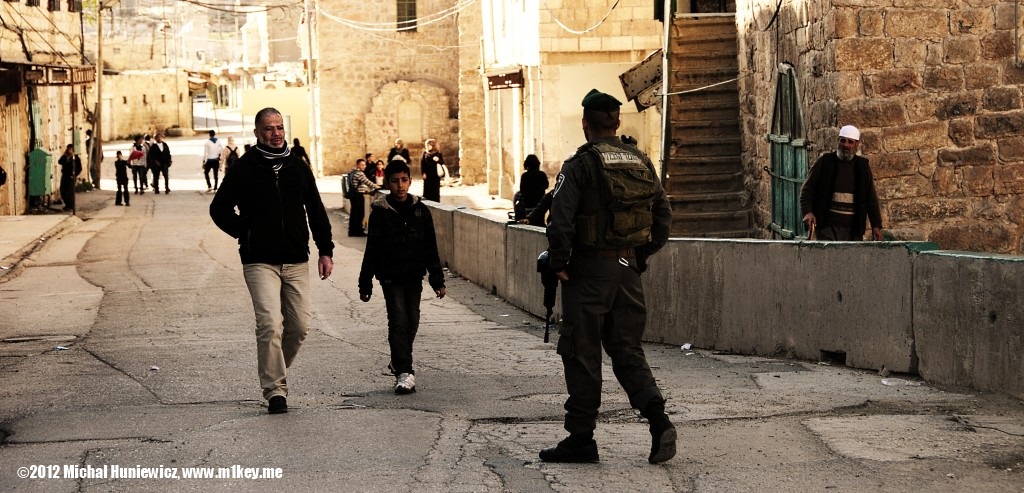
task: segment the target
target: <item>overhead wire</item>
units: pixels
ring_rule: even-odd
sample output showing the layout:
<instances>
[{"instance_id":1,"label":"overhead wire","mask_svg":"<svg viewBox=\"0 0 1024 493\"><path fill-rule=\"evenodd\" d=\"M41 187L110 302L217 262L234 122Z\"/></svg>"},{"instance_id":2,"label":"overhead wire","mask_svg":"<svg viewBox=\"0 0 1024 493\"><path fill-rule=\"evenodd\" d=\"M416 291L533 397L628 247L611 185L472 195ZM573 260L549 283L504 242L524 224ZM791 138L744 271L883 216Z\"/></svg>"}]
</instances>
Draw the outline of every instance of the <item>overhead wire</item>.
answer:
<instances>
[{"instance_id":1,"label":"overhead wire","mask_svg":"<svg viewBox=\"0 0 1024 493\"><path fill-rule=\"evenodd\" d=\"M26 30L20 25L18 25L21 37L27 34L34 34L47 46L52 50L52 54L60 58L68 66L76 66L79 64L73 64L67 60L62 52L52 45L42 33L36 30ZM12 11L26 23L24 24L31 27L31 22L8 2L3 2L7 10ZM74 46L74 42L68 36L71 46L75 49L77 53L84 55L79 47ZM67 37L67 35L54 25L57 32ZM29 62L32 62L32 53L26 53ZM24 48L27 50L27 46Z\"/></svg>"},{"instance_id":2,"label":"overhead wire","mask_svg":"<svg viewBox=\"0 0 1024 493\"><path fill-rule=\"evenodd\" d=\"M552 11L552 18L555 23L565 31L575 35L581 35L586 34L596 29L604 23L610 16L612 12L616 9L620 2L620 0L616 0L605 15L595 24L589 28L582 30L576 30L569 27L554 15L553 11L555 10L550 7L545 0L545 6L547 9Z\"/></svg>"},{"instance_id":3,"label":"overhead wire","mask_svg":"<svg viewBox=\"0 0 1024 493\"><path fill-rule=\"evenodd\" d=\"M434 24L457 14L477 1L475 0L465 0L454 6L426 16L413 19L399 23L392 22L369 23L343 18L321 9L318 13L328 19L351 28L367 32L392 32L411 31L423 26ZM409 24L406 26L396 27L396 24Z\"/></svg>"}]
</instances>

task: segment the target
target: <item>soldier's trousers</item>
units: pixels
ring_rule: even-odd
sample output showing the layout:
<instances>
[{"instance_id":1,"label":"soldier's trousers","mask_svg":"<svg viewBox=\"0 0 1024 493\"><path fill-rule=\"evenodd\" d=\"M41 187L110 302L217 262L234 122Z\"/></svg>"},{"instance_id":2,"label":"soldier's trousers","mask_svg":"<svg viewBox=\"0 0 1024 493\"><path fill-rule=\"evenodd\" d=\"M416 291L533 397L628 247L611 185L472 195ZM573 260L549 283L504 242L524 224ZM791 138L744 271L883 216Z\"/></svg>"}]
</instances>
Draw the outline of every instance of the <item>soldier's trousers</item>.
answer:
<instances>
[{"instance_id":1,"label":"soldier's trousers","mask_svg":"<svg viewBox=\"0 0 1024 493\"><path fill-rule=\"evenodd\" d=\"M569 281L562 284L563 318L558 345L558 352L562 357L569 396L565 403L565 429L571 433L584 433L594 431L601 399L602 375L602 346L611 359L614 375L627 394L632 407L642 411L654 399L663 400L645 356L641 344L646 322L646 309L643 289L634 259L573 259L569 268Z\"/></svg>"}]
</instances>

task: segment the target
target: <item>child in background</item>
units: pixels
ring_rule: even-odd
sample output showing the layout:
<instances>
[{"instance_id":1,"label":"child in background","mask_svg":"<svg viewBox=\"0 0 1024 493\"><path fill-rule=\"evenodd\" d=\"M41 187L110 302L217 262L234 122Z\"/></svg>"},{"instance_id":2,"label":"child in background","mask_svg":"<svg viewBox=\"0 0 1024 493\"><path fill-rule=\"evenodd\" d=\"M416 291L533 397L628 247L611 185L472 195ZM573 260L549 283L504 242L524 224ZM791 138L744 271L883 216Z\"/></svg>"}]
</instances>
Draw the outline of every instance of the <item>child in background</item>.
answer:
<instances>
[{"instance_id":1,"label":"child in background","mask_svg":"<svg viewBox=\"0 0 1024 493\"><path fill-rule=\"evenodd\" d=\"M116 160L114 164L115 168L115 175L117 190L115 200L115 205L120 206L123 200L124 206L130 206L130 194L128 190L128 171L129 163L123 157L122 151L118 150L116 153Z\"/></svg>"},{"instance_id":2,"label":"child in background","mask_svg":"<svg viewBox=\"0 0 1024 493\"><path fill-rule=\"evenodd\" d=\"M411 182L410 168L407 163L396 160L389 163L385 169L385 182L390 193L378 196L371 206L368 235L358 282L360 298L364 303L371 299L373 276L379 281L384 295L388 320L388 338L391 355L389 368L396 377L395 394L416 392L412 353L420 316L420 301L424 274L429 273L428 282L439 299L446 295L443 273L438 254L435 232L429 209L418 197L407 193Z\"/></svg>"},{"instance_id":3,"label":"child in background","mask_svg":"<svg viewBox=\"0 0 1024 493\"><path fill-rule=\"evenodd\" d=\"M376 169L375 174L373 178L376 184L380 187L384 187L384 173L385 165L382 159L376 162Z\"/></svg>"}]
</instances>

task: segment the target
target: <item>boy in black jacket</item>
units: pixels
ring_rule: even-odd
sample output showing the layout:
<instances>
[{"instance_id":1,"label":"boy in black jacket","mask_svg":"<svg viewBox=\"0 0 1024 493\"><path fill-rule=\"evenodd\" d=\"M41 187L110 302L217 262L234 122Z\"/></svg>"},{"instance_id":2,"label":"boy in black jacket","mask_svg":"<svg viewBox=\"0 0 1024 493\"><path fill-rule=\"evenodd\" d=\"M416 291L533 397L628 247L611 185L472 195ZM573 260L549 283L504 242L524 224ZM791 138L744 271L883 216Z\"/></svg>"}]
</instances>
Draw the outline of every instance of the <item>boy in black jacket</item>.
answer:
<instances>
[{"instance_id":1,"label":"boy in black jacket","mask_svg":"<svg viewBox=\"0 0 1024 493\"><path fill-rule=\"evenodd\" d=\"M438 298L446 296L443 273L438 255L435 232L429 209L418 197L408 193L411 178L410 169L407 163L395 159L385 169L385 184L391 193L378 197L371 205L367 241L358 282L360 298L364 303L371 299L373 277L377 278L384 294L388 319L388 337L391 354L390 370L396 377L395 394L415 393L415 383L412 354L413 343L419 324L423 274L429 273L428 282Z\"/></svg>"}]
</instances>

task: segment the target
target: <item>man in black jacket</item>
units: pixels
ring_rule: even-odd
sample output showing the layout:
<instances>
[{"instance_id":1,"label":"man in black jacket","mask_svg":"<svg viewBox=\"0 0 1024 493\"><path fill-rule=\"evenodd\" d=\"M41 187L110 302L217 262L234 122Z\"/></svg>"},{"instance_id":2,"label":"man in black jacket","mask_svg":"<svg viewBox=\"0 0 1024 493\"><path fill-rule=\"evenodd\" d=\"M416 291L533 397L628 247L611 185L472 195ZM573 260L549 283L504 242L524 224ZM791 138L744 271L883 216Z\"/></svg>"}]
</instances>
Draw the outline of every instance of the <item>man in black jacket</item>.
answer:
<instances>
[{"instance_id":1,"label":"man in black jacket","mask_svg":"<svg viewBox=\"0 0 1024 493\"><path fill-rule=\"evenodd\" d=\"M866 220L870 219L872 227L872 239L882 241L882 219L872 173L867 159L857 155L861 132L851 124L840 128L838 150L821 156L811 168L801 190L800 199L801 212L808 231L813 231L816 239L830 241L862 241L866 228Z\"/></svg>"},{"instance_id":2,"label":"man in black jacket","mask_svg":"<svg viewBox=\"0 0 1024 493\"><path fill-rule=\"evenodd\" d=\"M167 144L163 139L163 134L156 134L156 142L150 146L147 158L153 174L153 190L155 194L159 194L160 175L164 177L164 193L169 195L169 179L168 174L172 161L171 153Z\"/></svg>"},{"instance_id":3,"label":"man in black jacket","mask_svg":"<svg viewBox=\"0 0 1024 493\"><path fill-rule=\"evenodd\" d=\"M311 322L311 310L309 296L309 234L311 230L318 252L318 273L322 280L331 276L333 247L330 224L311 169L289 151L285 137L283 117L275 108L264 108L255 116L257 145L240 158L225 177L210 206L211 217L220 229L238 240L243 273L255 307L259 378L270 414L287 412L287 392L286 373L305 337Z\"/></svg>"}]
</instances>

